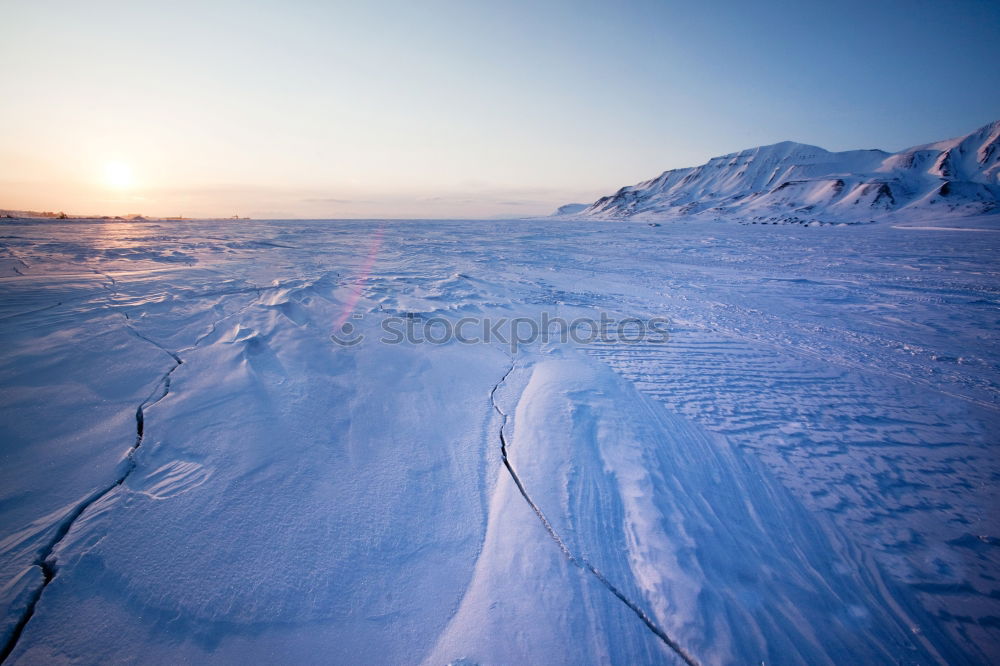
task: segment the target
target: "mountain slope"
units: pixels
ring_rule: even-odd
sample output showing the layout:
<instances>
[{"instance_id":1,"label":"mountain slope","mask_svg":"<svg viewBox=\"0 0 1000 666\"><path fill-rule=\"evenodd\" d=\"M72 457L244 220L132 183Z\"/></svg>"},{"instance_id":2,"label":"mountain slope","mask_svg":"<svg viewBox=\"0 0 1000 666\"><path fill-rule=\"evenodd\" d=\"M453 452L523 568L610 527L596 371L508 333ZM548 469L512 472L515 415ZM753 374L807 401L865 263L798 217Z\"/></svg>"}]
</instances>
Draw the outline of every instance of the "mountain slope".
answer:
<instances>
[{"instance_id":1,"label":"mountain slope","mask_svg":"<svg viewBox=\"0 0 1000 666\"><path fill-rule=\"evenodd\" d=\"M635 216L649 219L724 218L750 222L867 222L903 211L932 213L952 217L968 217L1000 209L1000 119L962 137L910 148L896 153L874 150L830 152L818 147L788 141L716 157L701 166L669 170L654 179L622 188L612 195L604 196L573 216L602 219L621 219Z\"/></svg>"}]
</instances>

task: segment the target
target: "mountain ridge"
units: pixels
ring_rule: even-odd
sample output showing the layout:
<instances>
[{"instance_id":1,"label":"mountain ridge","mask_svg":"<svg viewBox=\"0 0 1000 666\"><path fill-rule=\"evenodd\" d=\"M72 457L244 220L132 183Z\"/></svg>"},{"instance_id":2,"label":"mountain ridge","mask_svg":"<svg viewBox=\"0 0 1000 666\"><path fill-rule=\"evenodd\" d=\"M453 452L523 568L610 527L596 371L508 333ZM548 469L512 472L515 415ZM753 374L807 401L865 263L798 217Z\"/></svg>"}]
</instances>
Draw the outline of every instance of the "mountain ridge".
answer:
<instances>
[{"instance_id":1,"label":"mountain ridge","mask_svg":"<svg viewBox=\"0 0 1000 666\"><path fill-rule=\"evenodd\" d=\"M916 146L893 153L877 149L867 149L832 152L813 145L787 141L742 150L711 158L704 165L666 170L656 177L621 189L575 212L567 204L554 213L559 217L594 219L732 219L746 223L862 223L897 217L903 211L949 217L972 217L1000 210L1000 119L963 136Z\"/></svg>"}]
</instances>

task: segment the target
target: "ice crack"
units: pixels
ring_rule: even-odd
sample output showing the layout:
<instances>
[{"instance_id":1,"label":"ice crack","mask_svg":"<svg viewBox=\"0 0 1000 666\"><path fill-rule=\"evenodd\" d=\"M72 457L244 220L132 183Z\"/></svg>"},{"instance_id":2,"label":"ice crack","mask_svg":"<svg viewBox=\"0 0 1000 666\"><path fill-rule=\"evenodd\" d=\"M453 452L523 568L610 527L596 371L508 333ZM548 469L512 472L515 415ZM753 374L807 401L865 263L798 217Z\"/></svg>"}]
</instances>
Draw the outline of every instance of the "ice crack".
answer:
<instances>
[{"instance_id":1,"label":"ice crack","mask_svg":"<svg viewBox=\"0 0 1000 666\"><path fill-rule=\"evenodd\" d=\"M111 483L87 497L75 507L62 521L53 535L41 550L34 563L42 571L43 581L31 597L25 610L0 653L0 665L4 662L13 651L36 609L46 588L55 577L58 571L58 565L53 554L58 545L67 535L75 523L89 507L123 484L136 468L135 453L143 443L144 429L144 410L160 401L169 394L171 375L184 361L175 353L168 350L158 343L136 331L126 323L127 328L138 337L148 342L167 354L174 360L174 364L158 381L150 393L138 406L135 413L136 429L135 441L126 453L126 463L123 469Z\"/></svg>"},{"instance_id":2,"label":"ice crack","mask_svg":"<svg viewBox=\"0 0 1000 666\"><path fill-rule=\"evenodd\" d=\"M651 619L648 614L606 578L602 572L581 555L574 555L544 514L540 507L533 501L513 466L508 455L508 443L504 431L509 417L500 407L496 400L495 395L500 386L505 382L514 369L516 360L511 359L511 364L501 379L495 384L490 393L490 399L493 407L501 419L499 434L502 461L523 498L538 518L549 535L570 562L591 574L642 621L648 629L689 666L698 666L698 661L691 655Z\"/></svg>"}]
</instances>

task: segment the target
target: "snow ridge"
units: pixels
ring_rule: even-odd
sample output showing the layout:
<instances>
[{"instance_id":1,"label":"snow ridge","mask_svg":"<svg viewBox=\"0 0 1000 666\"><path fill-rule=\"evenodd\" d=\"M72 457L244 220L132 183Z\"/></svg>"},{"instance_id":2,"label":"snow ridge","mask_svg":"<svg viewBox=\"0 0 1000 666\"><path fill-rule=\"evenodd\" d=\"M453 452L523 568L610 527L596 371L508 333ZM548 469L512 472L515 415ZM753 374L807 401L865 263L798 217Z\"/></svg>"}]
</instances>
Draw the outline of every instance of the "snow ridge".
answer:
<instances>
[{"instance_id":1,"label":"snow ridge","mask_svg":"<svg viewBox=\"0 0 1000 666\"><path fill-rule=\"evenodd\" d=\"M889 153L878 149L831 152L819 147L787 141L715 157L702 166L669 170L654 179L624 187L576 212L569 204L558 209L556 216L601 219L674 219L687 218L710 219L727 218L745 222L840 223L863 223L898 215L901 211L967 218L1000 210L1000 119L965 136Z\"/></svg>"},{"instance_id":2,"label":"snow ridge","mask_svg":"<svg viewBox=\"0 0 1000 666\"><path fill-rule=\"evenodd\" d=\"M490 398L493 408L501 418L499 437L501 445L501 456L504 464L521 495L538 518L551 538L571 563L591 573L605 587L634 613L646 626L657 637L689 666L699 666L699 662L664 631L652 621L649 615L615 586L592 564L584 557L573 554L539 507L531 498L509 459L504 429L509 417L499 406L495 398L496 392L514 370L516 363L512 358L511 364L503 376L493 387L490 393Z\"/></svg>"}]
</instances>

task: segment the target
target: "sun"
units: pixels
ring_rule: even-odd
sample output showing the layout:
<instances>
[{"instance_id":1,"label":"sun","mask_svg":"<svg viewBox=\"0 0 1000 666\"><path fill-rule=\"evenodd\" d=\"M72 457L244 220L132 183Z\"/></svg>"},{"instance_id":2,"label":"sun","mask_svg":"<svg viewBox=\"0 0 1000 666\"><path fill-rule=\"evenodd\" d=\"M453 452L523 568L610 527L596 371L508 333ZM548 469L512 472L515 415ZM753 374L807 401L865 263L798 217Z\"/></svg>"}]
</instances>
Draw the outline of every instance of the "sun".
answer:
<instances>
[{"instance_id":1,"label":"sun","mask_svg":"<svg viewBox=\"0 0 1000 666\"><path fill-rule=\"evenodd\" d=\"M130 166L123 162L116 161L105 164L104 171L105 182L111 187L115 189L127 189L134 185L134 178L132 170Z\"/></svg>"}]
</instances>

